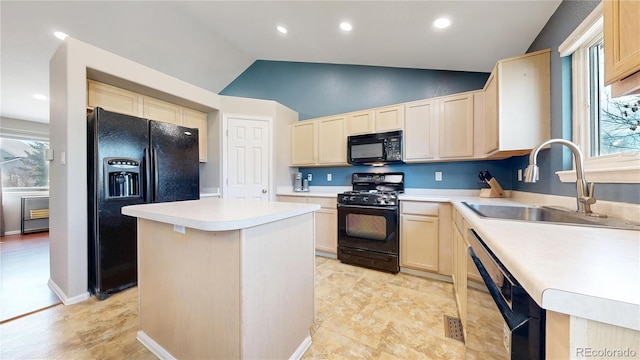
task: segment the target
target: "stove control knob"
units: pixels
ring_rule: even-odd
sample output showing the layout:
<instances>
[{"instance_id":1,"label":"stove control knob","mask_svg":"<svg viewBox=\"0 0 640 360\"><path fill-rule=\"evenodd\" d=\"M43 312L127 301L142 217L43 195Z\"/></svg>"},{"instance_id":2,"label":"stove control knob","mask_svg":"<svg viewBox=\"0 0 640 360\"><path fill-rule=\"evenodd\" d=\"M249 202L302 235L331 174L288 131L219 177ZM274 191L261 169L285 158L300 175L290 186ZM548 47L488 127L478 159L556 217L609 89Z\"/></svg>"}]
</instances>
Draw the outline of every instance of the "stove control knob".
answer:
<instances>
[{"instance_id":1,"label":"stove control knob","mask_svg":"<svg viewBox=\"0 0 640 360\"><path fill-rule=\"evenodd\" d=\"M363 202L361 203L367 203L369 199L367 196L363 196L365 197L362 197L361 201Z\"/></svg>"},{"instance_id":2,"label":"stove control knob","mask_svg":"<svg viewBox=\"0 0 640 360\"><path fill-rule=\"evenodd\" d=\"M348 201L353 202L355 201L355 196L350 196L348 200Z\"/></svg>"}]
</instances>

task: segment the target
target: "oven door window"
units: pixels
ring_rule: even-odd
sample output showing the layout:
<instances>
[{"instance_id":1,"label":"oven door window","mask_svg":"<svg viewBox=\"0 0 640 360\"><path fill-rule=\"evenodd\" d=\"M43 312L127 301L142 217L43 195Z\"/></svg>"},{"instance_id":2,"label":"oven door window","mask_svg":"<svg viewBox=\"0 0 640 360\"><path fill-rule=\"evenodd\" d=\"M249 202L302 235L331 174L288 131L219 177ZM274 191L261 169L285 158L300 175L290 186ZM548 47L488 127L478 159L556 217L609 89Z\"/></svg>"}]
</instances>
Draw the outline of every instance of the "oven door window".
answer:
<instances>
[{"instance_id":1,"label":"oven door window","mask_svg":"<svg viewBox=\"0 0 640 360\"><path fill-rule=\"evenodd\" d=\"M347 236L370 239L372 240L385 241L387 237L387 222L384 216L349 213L346 218L346 230Z\"/></svg>"}]
</instances>

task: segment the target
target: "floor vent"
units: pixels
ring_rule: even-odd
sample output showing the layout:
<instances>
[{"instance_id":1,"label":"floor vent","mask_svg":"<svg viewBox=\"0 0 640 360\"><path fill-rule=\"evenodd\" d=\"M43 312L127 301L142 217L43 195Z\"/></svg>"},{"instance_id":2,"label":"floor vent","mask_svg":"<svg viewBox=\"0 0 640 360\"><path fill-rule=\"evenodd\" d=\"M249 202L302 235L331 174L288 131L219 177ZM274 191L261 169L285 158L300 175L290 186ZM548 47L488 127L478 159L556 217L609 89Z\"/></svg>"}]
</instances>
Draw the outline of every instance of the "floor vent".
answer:
<instances>
[{"instance_id":1,"label":"floor vent","mask_svg":"<svg viewBox=\"0 0 640 360\"><path fill-rule=\"evenodd\" d=\"M464 342L462 325L460 319L444 315L445 337Z\"/></svg>"}]
</instances>

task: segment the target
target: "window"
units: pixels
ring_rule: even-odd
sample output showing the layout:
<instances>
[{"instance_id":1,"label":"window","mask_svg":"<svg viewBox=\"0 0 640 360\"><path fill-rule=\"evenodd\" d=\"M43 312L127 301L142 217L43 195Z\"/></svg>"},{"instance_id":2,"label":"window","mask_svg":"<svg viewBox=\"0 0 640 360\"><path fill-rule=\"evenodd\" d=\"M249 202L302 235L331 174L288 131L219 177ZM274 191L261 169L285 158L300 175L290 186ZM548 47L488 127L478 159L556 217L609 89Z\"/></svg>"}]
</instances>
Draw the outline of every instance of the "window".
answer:
<instances>
[{"instance_id":1,"label":"window","mask_svg":"<svg viewBox=\"0 0 640 360\"><path fill-rule=\"evenodd\" d=\"M45 189L49 187L49 165L45 158L45 151L49 146L48 141L32 139L1 137L0 142L2 185L3 190L32 188Z\"/></svg>"},{"instance_id":2,"label":"window","mask_svg":"<svg viewBox=\"0 0 640 360\"><path fill-rule=\"evenodd\" d=\"M604 51L602 23L602 5L599 5L559 48L560 56L572 56L573 142L580 147L585 157L585 167L586 177L589 182L628 183L640 183L640 95L635 95L613 98L609 86L604 86ZM575 171L558 171L561 181L575 181Z\"/></svg>"}]
</instances>

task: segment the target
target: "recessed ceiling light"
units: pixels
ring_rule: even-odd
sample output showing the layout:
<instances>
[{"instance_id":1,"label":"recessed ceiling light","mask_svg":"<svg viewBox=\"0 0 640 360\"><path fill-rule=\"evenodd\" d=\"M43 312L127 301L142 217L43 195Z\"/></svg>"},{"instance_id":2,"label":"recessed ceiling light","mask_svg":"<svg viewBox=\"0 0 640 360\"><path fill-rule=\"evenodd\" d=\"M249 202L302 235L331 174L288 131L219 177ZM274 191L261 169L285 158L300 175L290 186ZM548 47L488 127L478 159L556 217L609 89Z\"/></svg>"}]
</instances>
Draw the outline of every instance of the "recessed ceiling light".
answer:
<instances>
[{"instance_id":1,"label":"recessed ceiling light","mask_svg":"<svg viewBox=\"0 0 640 360\"><path fill-rule=\"evenodd\" d=\"M66 33L58 31L57 31L53 33L55 34L54 35L58 38L62 40L64 40L69 36Z\"/></svg>"},{"instance_id":2,"label":"recessed ceiling light","mask_svg":"<svg viewBox=\"0 0 640 360\"><path fill-rule=\"evenodd\" d=\"M352 26L351 24L346 22L342 22L340 25L340 28L345 31L350 31L352 30Z\"/></svg>"},{"instance_id":3,"label":"recessed ceiling light","mask_svg":"<svg viewBox=\"0 0 640 360\"><path fill-rule=\"evenodd\" d=\"M34 94L33 97L39 100L47 100L47 96L40 94Z\"/></svg>"},{"instance_id":4,"label":"recessed ceiling light","mask_svg":"<svg viewBox=\"0 0 640 360\"><path fill-rule=\"evenodd\" d=\"M277 30L282 33L285 34L288 32L286 28L283 26L277 26Z\"/></svg>"},{"instance_id":5,"label":"recessed ceiling light","mask_svg":"<svg viewBox=\"0 0 640 360\"><path fill-rule=\"evenodd\" d=\"M450 26L451 22L449 19L445 18L439 18L435 20L433 24L436 28L441 29L442 29L446 28Z\"/></svg>"}]
</instances>

